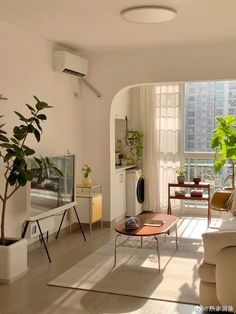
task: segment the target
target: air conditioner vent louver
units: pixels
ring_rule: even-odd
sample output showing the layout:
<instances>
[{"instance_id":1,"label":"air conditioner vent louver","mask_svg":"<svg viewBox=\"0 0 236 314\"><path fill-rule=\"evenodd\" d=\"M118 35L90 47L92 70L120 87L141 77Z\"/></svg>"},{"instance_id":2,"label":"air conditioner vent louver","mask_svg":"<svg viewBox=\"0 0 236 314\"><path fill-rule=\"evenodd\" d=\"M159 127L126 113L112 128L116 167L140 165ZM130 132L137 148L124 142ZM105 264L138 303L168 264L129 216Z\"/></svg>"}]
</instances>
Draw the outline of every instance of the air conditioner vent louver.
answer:
<instances>
[{"instance_id":1,"label":"air conditioner vent louver","mask_svg":"<svg viewBox=\"0 0 236 314\"><path fill-rule=\"evenodd\" d=\"M65 73L77 76L82 77L84 77L86 75L69 69L66 68L62 71Z\"/></svg>"},{"instance_id":2,"label":"air conditioner vent louver","mask_svg":"<svg viewBox=\"0 0 236 314\"><path fill-rule=\"evenodd\" d=\"M71 53L64 51L54 51L53 54L53 67L54 71L56 71L61 72L80 77L83 77L87 75L88 71L88 61L85 59L81 57Z\"/></svg>"}]
</instances>

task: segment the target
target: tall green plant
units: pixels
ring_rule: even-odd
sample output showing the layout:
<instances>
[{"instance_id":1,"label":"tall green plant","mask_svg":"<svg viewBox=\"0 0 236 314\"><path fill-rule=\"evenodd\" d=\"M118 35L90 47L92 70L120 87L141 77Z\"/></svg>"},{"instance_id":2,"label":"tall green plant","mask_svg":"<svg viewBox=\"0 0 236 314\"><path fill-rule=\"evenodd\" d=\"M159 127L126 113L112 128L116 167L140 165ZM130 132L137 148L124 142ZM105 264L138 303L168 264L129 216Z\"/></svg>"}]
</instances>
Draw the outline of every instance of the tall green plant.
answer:
<instances>
[{"instance_id":1,"label":"tall green plant","mask_svg":"<svg viewBox=\"0 0 236 314\"><path fill-rule=\"evenodd\" d=\"M48 157L44 158L40 157L41 158L33 157L38 165L38 169L36 175L32 170L28 169L27 162L27 157L31 156L32 158L35 153L34 150L25 144L28 137L31 133L40 143L42 130L41 123L47 119L47 116L43 112L44 109L53 108L46 103L41 101L37 97L33 96L36 101L35 108L27 104L26 105L30 112L29 117L25 117L20 113L16 111L15 112L21 122L21 125L13 127L13 134L11 138L3 128L5 124L0 124L0 158L5 169L4 172L4 186L3 191L0 195L0 200L2 204L1 213L1 232L0 245L6 245L5 234L5 219L7 202L20 187L26 185L27 181L31 181L36 176L38 183L42 183L46 177L45 169L52 168L60 175L64 176ZM1 119L4 116L0 116Z\"/></svg>"},{"instance_id":2,"label":"tall green plant","mask_svg":"<svg viewBox=\"0 0 236 314\"><path fill-rule=\"evenodd\" d=\"M231 166L232 172L232 188L235 189L235 176L236 154L236 117L231 115L224 117L217 117L218 124L216 128L213 132L213 135L211 140L210 145L215 151L214 162L214 168L216 172L220 171L227 161L228 161Z\"/></svg>"},{"instance_id":3,"label":"tall green plant","mask_svg":"<svg viewBox=\"0 0 236 314\"><path fill-rule=\"evenodd\" d=\"M137 165L141 165L140 164L142 160L143 148L143 138L144 134L141 132L137 130L127 130L125 135L125 139L126 143L129 148L130 153L132 158Z\"/></svg>"}]
</instances>

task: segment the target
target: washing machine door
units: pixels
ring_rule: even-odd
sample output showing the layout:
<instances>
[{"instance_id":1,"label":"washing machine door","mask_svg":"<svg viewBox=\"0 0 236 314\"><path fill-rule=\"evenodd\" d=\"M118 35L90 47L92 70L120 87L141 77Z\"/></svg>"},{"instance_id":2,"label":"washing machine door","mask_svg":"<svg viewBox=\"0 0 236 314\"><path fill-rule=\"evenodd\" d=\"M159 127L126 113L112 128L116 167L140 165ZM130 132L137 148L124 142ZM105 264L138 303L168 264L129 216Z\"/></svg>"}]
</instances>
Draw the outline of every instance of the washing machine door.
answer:
<instances>
[{"instance_id":1,"label":"washing machine door","mask_svg":"<svg viewBox=\"0 0 236 314\"><path fill-rule=\"evenodd\" d=\"M144 178L142 177L140 177L137 183L137 187L136 191L138 203L139 202L141 205L144 201Z\"/></svg>"}]
</instances>

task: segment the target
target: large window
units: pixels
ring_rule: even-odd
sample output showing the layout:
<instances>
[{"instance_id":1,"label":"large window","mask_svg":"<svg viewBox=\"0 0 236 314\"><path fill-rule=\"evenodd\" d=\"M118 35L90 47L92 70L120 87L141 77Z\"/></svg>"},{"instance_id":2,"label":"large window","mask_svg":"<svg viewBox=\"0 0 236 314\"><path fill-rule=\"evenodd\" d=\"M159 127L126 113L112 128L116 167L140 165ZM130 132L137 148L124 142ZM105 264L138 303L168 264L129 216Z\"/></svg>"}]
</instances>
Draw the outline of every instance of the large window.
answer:
<instances>
[{"instance_id":1,"label":"large window","mask_svg":"<svg viewBox=\"0 0 236 314\"><path fill-rule=\"evenodd\" d=\"M187 83L185 85L185 152L211 152L210 143L212 132L216 126L216 116L236 115L236 81L219 81L217 82L209 82Z\"/></svg>"},{"instance_id":2,"label":"large window","mask_svg":"<svg viewBox=\"0 0 236 314\"><path fill-rule=\"evenodd\" d=\"M225 165L218 174L214 172L214 164L213 160L214 156L214 152L210 147L210 141L217 122L216 117L231 115L236 115L236 81L219 81L215 82L185 83L185 100L184 104L185 112L185 128L184 153L186 170L187 170L186 176L188 181L192 181L193 177L201 177L202 179L211 183L211 196L217 190L223 189L222 187L231 185L230 180L230 169L229 165ZM203 206L207 203L186 201L185 206Z\"/></svg>"}]
</instances>

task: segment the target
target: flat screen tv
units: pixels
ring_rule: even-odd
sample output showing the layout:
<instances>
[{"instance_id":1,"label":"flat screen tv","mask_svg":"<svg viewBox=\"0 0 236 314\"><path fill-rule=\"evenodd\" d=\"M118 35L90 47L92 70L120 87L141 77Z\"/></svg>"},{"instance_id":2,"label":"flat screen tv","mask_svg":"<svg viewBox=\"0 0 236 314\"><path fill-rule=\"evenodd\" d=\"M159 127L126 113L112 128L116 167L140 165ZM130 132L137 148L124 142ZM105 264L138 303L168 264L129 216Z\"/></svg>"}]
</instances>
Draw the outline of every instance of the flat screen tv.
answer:
<instances>
[{"instance_id":1,"label":"flat screen tv","mask_svg":"<svg viewBox=\"0 0 236 314\"><path fill-rule=\"evenodd\" d=\"M64 210L72 207L76 204L75 199L75 155L67 155L63 156L59 156L49 157L52 161L63 174L63 176L59 176L55 170L51 169L46 171L46 178L44 182L40 184L38 183L36 178L31 181L30 191L31 207L31 220L41 219L61 212ZM33 160L31 160L31 170L35 169L37 172L37 163Z\"/></svg>"}]
</instances>

